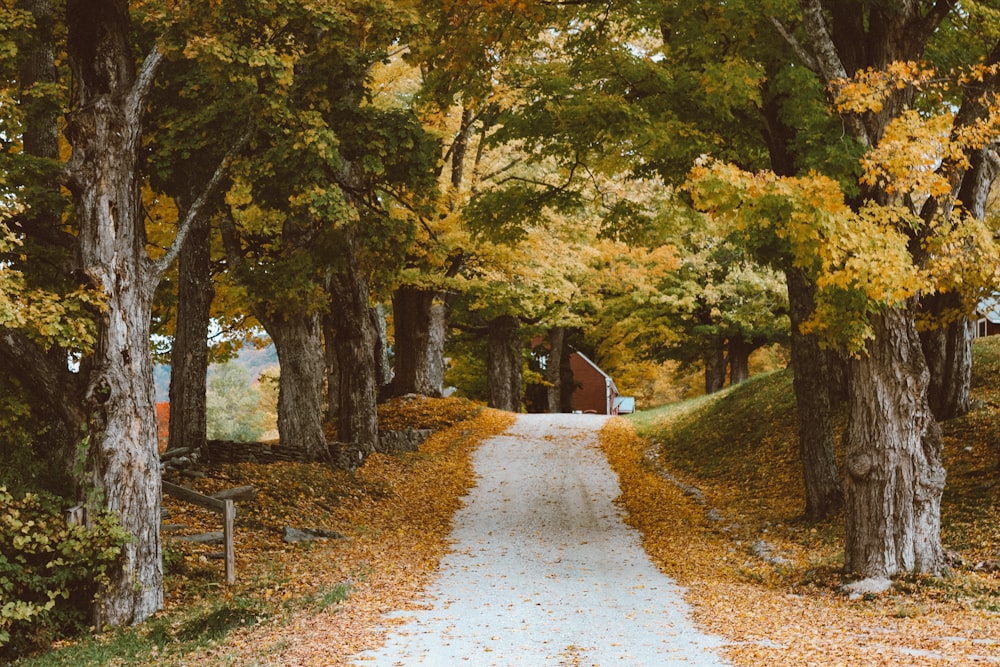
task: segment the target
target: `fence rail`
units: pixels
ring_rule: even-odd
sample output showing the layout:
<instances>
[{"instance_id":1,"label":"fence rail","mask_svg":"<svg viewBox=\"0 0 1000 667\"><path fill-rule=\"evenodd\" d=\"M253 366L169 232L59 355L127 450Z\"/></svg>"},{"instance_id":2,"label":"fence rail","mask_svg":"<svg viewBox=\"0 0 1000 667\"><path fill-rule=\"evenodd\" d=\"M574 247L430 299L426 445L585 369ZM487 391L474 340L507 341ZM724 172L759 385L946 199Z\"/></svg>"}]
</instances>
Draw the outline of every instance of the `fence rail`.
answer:
<instances>
[{"instance_id":1,"label":"fence rail","mask_svg":"<svg viewBox=\"0 0 1000 667\"><path fill-rule=\"evenodd\" d=\"M236 579L235 570L234 525L236 511L233 499L220 499L207 496L178 485L163 481L162 486L163 492L181 500L210 510L221 514L223 518L224 552L226 583L230 585L235 584Z\"/></svg>"}]
</instances>

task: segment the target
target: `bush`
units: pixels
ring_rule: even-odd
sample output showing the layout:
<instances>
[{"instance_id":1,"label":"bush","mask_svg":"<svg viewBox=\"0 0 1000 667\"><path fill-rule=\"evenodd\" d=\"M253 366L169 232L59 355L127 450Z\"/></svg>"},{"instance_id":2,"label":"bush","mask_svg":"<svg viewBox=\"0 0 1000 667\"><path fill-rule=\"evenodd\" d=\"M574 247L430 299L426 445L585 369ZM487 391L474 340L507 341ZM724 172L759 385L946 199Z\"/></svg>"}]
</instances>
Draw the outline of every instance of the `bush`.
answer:
<instances>
[{"instance_id":1,"label":"bush","mask_svg":"<svg viewBox=\"0 0 1000 667\"><path fill-rule=\"evenodd\" d=\"M108 571L120 564L121 548L129 537L114 516L96 516L91 527L67 526L56 498L27 493L18 501L4 487L0 487L0 621L0 658L11 657L38 649L56 637L78 631L86 626L90 609L97 595L108 581Z\"/></svg>"}]
</instances>

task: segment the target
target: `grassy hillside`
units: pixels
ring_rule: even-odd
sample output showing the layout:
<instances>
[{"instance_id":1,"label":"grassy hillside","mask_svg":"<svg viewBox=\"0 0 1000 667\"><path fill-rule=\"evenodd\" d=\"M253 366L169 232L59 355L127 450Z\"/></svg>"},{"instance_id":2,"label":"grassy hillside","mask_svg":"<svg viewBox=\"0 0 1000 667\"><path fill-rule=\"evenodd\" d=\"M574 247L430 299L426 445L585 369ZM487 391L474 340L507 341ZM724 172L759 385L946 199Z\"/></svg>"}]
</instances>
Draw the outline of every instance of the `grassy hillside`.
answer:
<instances>
[{"instance_id":1,"label":"grassy hillside","mask_svg":"<svg viewBox=\"0 0 1000 667\"><path fill-rule=\"evenodd\" d=\"M633 420L639 434L657 444L669 466L709 493L715 493L723 504L738 506L744 521L756 524L801 525L804 501L798 455L797 422L791 372L786 370L756 377L725 392L682 404L636 414ZM942 506L945 546L972 563L997 564L1000 555L1000 364L1000 337L977 340L974 348L973 409L968 415L943 423L948 480Z\"/></svg>"},{"instance_id":2,"label":"grassy hillside","mask_svg":"<svg viewBox=\"0 0 1000 667\"><path fill-rule=\"evenodd\" d=\"M756 667L798 666L807 664L962 665L991 661L1000 653L1000 403L1000 337L975 344L974 407L970 414L943 424L948 480L942 504L943 539L951 565L943 577L904 576L884 595L851 596L843 590L843 522L840 516L819 524L806 521L797 449L797 419L790 371L773 372L716 395L637 414L629 418L639 438L613 423L602 436L606 452L620 476L629 521L642 532L646 549L665 571L685 585L699 622L734 642L726 651L735 664Z\"/></svg>"}]
</instances>

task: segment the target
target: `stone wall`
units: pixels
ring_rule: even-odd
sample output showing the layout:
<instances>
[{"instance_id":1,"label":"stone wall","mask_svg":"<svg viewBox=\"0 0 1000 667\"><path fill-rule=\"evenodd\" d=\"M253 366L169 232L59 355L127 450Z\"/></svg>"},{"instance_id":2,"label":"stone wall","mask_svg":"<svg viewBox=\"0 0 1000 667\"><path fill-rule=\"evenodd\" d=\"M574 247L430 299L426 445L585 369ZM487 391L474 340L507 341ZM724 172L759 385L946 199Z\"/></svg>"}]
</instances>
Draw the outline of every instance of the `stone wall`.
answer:
<instances>
[{"instance_id":1,"label":"stone wall","mask_svg":"<svg viewBox=\"0 0 1000 667\"><path fill-rule=\"evenodd\" d=\"M249 462L256 463L274 463L284 461L306 461L301 450L279 444L269 444L257 442L236 442L212 440L208 441L209 464L229 464ZM380 444L378 450L385 453L394 453L406 451L415 451L433 432L428 429L407 429L398 431L385 431L380 436ZM329 460L339 467L349 469L356 468L364 459L359 447L353 443L328 442Z\"/></svg>"}]
</instances>

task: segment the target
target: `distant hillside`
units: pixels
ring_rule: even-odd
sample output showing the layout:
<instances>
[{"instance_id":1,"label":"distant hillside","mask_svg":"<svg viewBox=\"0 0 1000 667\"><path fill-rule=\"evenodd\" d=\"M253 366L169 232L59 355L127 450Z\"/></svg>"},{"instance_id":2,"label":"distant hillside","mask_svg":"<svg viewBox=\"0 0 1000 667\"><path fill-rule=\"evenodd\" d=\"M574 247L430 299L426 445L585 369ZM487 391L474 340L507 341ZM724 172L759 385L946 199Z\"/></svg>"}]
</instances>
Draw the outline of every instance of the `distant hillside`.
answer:
<instances>
[{"instance_id":1,"label":"distant hillside","mask_svg":"<svg viewBox=\"0 0 1000 667\"><path fill-rule=\"evenodd\" d=\"M272 344L260 349L249 347L241 350L235 362L247 369L251 377L256 380L260 373L268 368L279 365L275 348ZM170 365L156 365L154 369L154 379L157 402L169 401ZM209 373L211 373L216 364L210 367Z\"/></svg>"}]
</instances>

